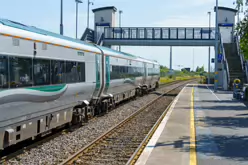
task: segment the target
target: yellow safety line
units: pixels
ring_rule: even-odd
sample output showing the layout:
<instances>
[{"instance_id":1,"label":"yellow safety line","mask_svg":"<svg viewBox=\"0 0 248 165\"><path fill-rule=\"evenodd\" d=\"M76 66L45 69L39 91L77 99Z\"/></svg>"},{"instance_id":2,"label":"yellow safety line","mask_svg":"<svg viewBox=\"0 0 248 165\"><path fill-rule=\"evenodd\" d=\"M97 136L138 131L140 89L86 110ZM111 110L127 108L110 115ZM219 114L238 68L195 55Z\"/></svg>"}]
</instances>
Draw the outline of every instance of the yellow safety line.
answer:
<instances>
[{"instance_id":1,"label":"yellow safety line","mask_svg":"<svg viewBox=\"0 0 248 165\"><path fill-rule=\"evenodd\" d=\"M197 165L196 150L196 137L195 124L194 107L194 84L193 86L191 96L191 104L190 119L191 117L190 124L190 133L191 131L190 136L190 165Z\"/></svg>"}]
</instances>

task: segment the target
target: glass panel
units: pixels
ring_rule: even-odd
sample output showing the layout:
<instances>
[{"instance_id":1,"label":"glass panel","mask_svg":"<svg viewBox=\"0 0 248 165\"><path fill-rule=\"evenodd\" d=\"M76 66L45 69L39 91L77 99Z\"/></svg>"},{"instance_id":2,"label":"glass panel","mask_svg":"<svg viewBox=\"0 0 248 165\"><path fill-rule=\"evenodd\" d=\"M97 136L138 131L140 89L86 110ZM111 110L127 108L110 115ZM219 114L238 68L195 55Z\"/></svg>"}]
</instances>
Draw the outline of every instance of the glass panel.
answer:
<instances>
[{"instance_id":1,"label":"glass panel","mask_svg":"<svg viewBox=\"0 0 248 165\"><path fill-rule=\"evenodd\" d=\"M186 31L186 39L193 39L193 29L191 28L187 28Z\"/></svg>"},{"instance_id":2,"label":"glass panel","mask_svg":"<svg viewBox=\"0 0 248 165\"><path fill-rule=\"evenodd\" d=\"M3 88L8 88L8 61L7 56L0 56L0 89Z\"/></svg>"},{"instance_id":3,"label":"glass panel","mask_svg":"<svg viewBox=\"0 0 248 165\"><path fill-rule=\"evenodd\" d=\"M66 75L66 83L72 83L79 82L80 78L78 71L78 62L74 62L66 61L66 73L65 71Z\"/></svg>"},{"instance_id":4,"label":"glass panel","mask_svg":"<svg viewBox=\"0 0 248 165\"><path fill-rule=\"evenodd\" d=\"M9 57L9 61L10 61L9 65L10 69L10 87L13 88L24 87L28 86L32 86L32 59L30 58L25 58L13 57Z\"/></svg>"},{"instance_id":5,"label":"glass panel","mask_svg":"<svg viewBox=\"0 0 248 165\"><path fill-rule=\"evenodd\" d=\"M146 33L147 36L145 36L149 39L152 39L152 32L153 32L151 28L146 28L147 35Z\"/></svg>"},{"instance_id":6,"label":"glass panel","mask_svg":"<svg viewBox=\"0 0 248 165\"><path fill-rule=\"evenodd\" d=\"M50 84L50 60L34 59L34 81L35 85L46 85Z\"/></svg>"},{"instance_id":7,"label":"glass panel","mask_svg":"<svg viewBox=\"0 0 248 165\"><path fill-rule=\"evenodd\" d=\"M78 68L79 78L79 82L85 82L85 63L84 62L80 62L79 64L78 62Z\"/></svg>"},{"instance_id":8,"label":"glass panel","mask_svg":"<svg viewBox=\"0 0 248 165\"><path fill-rule=\"evenodd\" d=\"M119 39L120 37L121 32L120 28L114 28L114 38Z\"/></svg>"},{"instance_id":9,"label":"glass panel","mask_svg":"<svg viewBox=\"0 0 248 165\"><path fill-rule=\"evenodd\" d=\"M159 28L155 29L157 28L154 28L154 35L155 33L154 38L159 39L161 39L161 29Z\"/></svg>"},{"instance_id":10,"label":"glass panel","mask_svg":"<svg viewBox=\"0 0 248 165\"><path fill-rule=\"evenodd\" d=\"M127 28L122 28L123 34L123 38L129 38L129 29Z\"/></svg>"},{"instance_id":11,"label":"glass panel","mask_svg":"<svg viewBox=\"0 0 248 165\"><path fill-rule=\"evenodd\" d=\"M178 39L185 39L185 28L178 28Z\"/></svg>"},{"instance_id":12,"label":"glass panel","mask_svg":"<svg viewBox=\"0 0 248 165\"><path fill-rule=\"evenodd\" d=\"M162 38L164 39L168 39L169 37L169 30L167 29L162 29L163 33L162 31Z\"/></svg>"},{"instance_id":13,"label":"glass panel","mask_svg":"<svg viewBox=\"0 0 248 165\"><path fill-rule=\"evenodd\" d=\"M212 33L210 32L212 31L208 28L203 28L201 29L202 35L202 39L209 39L209 33ZM211 35L211 34L210 34L210 35Z\"/></svg>"},{"instance_id":14,"label":"glass panel","mask_svg":"<svg viewBox=\"0 0 248 165\"><path fill-rule=\"evenodd\" d=\"M170 39L177 39L177 29L175 28L170 28Z\"/></svg>"},{"instance_id":15,"label":"glass panel","mask_svg":"<svg viewBox=\"0 0 248 165\"><path fill-rule=\"evenodd\" d=\"M145 35L144 32L145 34L145 30L143 29L139 29L139 34L138 32L139 36L138 38L143 39L144 39Z\"/></svg>"},{"instance_id":16,"label":"glass panel","mask_svg":"<svg viewBox=\"0 0 248 165\"><path fill-rule=\"evenodd\" d=\"M136 39L137 38L136 34L137 35L136 31L137 33L136 29L131 29L131 38Z\"/></svg>"},{"instance_id":17,"label":"glass panel","mask_svg":"<svg viewBox=\"0 0 248 165\"><path fill-rule=\"evenodd\" d=\"M51 78L52 84L58 84L65 83L65 62L63 61L52 61L51 66Z\"/></svg>"},{"instance_id":18,"label":"glass panel","mask_svg":"<svg viewBox=\"0 0 248 165\"><path fill-rule=\"evenodd\" d=\"M111 34L110 32L110 28L105 28L104 31L104 37L106 38L110 38Z\"/></svg>"},{"instance_id":19,"label":"glass panel","mask_svg":"<svg viewBox=\"0 0 248 165\"><path fill-rule=\"evenodd\" d=\"M111 80L116 79L120 78L119 77L119 66L115 66L113 65L109 67L113 69L111 69L110 78Z\"/></svg>"},{"instance_id":20,"label":"glass panel","mask_svg":"<svg viewBox=\"0 0 248 165\"><path fill-rule=\"evenodd\" d=\"M201 29L199 28L195 28L194 31L194 39L201 39Z\"/></svg>"},{"instance_id":21,"label":"glass panel","mask_svg":"<svg viewBox=\"0 0 248 165\"><path fill-rule=\"evenodd\" d=\"M113 33L114 35L113 31L113 28L109 28L109 34L108 38L113 38Z\"/></svg>"},{"instance_id":22,"label":"glass panel","mask_svg":"<svg viewBox=\"0 0 248 165\"><path fill-rule=\"evenodd\" d=\"M215 29L212 29L211 35L211 39L215 39Z\"/></svg>"}]
</instances>

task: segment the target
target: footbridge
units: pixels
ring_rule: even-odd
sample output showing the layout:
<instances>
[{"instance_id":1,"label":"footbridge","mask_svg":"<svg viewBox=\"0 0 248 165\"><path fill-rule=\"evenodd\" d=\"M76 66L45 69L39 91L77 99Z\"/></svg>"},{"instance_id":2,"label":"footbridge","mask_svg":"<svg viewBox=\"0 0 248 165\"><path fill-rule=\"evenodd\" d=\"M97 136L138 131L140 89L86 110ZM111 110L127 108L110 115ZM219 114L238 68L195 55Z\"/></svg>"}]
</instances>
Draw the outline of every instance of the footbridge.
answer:
<instances>
[{"instance_id":1,"label":"footbridge","mask_svg":"<svg viewBox=\"0 0 248 165\"><path fill-rule=\"evenodd\" d=\"M215 66L215 79L214 83L215 90L218 88L226 89L231 86L233 79L240 78L244 82L248 81L248 65L243 67L244 59L242 54L239 50L239 40L235 39L234 31L235 17L237 10L235 9L224 7L213 8L216 13L216 23L214 27L141 27L116 27L116 14L117 9L113 6L94 9L92 10L95 18L94 30L87 28L81 38L81 40L90 42L92 43L109 47L116 46L193 46L210 46L215 48L215 56L214 60ZM172 69L172 50L170 56L170 69ZM208 64L210 69L210 56L209 54Z\"/></svg>"},{"instance_id":2,"label":"footbridge","mask_svg":"<svg viewBox=\"0 0 248 165\"><path fill-rule=\"evenodd\" d=\"M103 44L106 46L116 45L137 46L215 46L215 28L203 27L153 27L155 28L149 27L104 27L104 33Z\"/></svg>"}]
</instances>

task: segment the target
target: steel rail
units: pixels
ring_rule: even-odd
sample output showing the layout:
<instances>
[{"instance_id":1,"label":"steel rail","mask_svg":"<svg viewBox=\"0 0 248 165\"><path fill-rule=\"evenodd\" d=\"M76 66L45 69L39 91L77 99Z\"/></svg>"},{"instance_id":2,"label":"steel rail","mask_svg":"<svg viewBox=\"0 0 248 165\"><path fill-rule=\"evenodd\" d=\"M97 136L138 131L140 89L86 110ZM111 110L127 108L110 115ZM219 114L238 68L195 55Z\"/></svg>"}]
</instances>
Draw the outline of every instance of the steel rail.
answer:
<instances>
[{"instance_id":1,"label":"steel rail","mask_svg":"<svg viewBox=\"0 0 248 165\"><path fill-rule=\"evenodd\" d=\"M183 84L181 84L160 94L160 96L154 99L144 106L137 111L133 113L128 117L116 125L112 127L107 131L99 137L81 149L72 155L61 163L60 164L60 165L71 164L75 164L75 162L79 157L92 148L111 135L117 131L115 130L117 130L130 121L148 107L161 98L165 95L178 88L185 85L186 84L190 82L194 81L196 80L189 80L185 82L184 81ZM170 102L169 107L171 104Z\"/></svg>"}]
</instances>

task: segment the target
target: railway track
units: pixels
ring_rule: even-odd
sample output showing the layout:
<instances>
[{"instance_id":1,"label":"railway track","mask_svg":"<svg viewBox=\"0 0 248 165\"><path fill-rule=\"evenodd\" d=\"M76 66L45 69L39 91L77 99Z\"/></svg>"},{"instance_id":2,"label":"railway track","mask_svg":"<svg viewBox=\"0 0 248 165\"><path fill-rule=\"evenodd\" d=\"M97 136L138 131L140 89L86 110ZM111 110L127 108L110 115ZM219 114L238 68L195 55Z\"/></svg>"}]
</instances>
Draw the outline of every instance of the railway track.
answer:
<instances>
[{"instance_id":1,"label":"railway track","mask_svg":"<svg viewBox=\"0 0 248 165\"><path fill-rule=\"evenodd\" d=\"M168 108L175 97L180 91L182 86L189 82L184 82L163 93L159 93L159 97L153 100L120 123L112 128L101 136L83 148L63 162L62 161L61 165L70 164L76 165L77 164L82 164L89 165L94 164L101 165L105 164L122 165L127 163L132 165L136 161L138 156L146 142L148 142L148 137L153 133L156 126L154 126L155 122L159 126L159 122L163 117L166 113Z\"/></svg>"},{"instance_id":2,"label":"railway track","mask_svg":"<svg viewBox=\"0 0 248 165\"><path fill-rule=\"evenodd\" d=\"M17 147L13 147L10 149L5 153L0 155L0 164L6 164L6 162L18 156L20 157L22 154L31 149L41 145L57 137L62 135L63 133L67 133L69 132L68 128L62 128L64 129L60 129L60 131L56 131L56 133L52 134L42 138L43 139L39 139L32 142L24 143L24 145L18 145ZM178 80L180 81L176 81L161 85L158 91L162 91L162 89L166 89L170 87L172 87L179 83L182 83L189 82L188 80L186 81ZM121 104L118 106L122 106L124 104Z\"/></svg>"}]
</instances>

